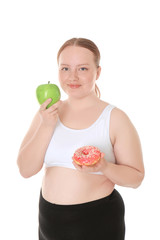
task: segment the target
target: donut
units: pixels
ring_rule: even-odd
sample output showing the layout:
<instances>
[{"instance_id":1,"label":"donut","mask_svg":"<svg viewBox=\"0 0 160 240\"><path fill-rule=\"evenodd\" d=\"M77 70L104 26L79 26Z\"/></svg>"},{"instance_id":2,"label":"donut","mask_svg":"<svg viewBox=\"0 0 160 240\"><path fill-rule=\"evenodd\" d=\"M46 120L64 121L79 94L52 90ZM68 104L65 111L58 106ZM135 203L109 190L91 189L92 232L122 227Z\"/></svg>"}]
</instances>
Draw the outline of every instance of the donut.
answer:
<instances>
[{"instance_id":1,"label":"donut","mask_svg":"<svg viewBox=\"0 0 160 240\"><path fill-rule=\"evenodd\" d=\"M79 148L74 152L73 159L78 165L93 165L97 163L100 159L101 158L101 154L100 150L96 147L92 146L84 146L80 148Z\"/></svg>"}]
</instances>

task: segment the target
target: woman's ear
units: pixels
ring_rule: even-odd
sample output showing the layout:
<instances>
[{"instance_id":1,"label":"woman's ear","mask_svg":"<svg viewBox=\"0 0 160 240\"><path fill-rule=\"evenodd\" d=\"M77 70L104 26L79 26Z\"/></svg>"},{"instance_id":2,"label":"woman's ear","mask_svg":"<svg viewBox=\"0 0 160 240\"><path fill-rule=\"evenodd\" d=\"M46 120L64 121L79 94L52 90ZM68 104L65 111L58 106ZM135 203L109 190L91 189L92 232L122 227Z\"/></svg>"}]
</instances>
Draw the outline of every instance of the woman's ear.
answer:
<instances>
[{"instance_id":1,"label":"woman's ear","mask_svg":"<svg viewBox=\"0 0 160 240\"><path fill-rule=\"evenodd\" d=\"M96 81L99 77L101 72L101 67L99 65L97 68L97 74Z\"/></svg>"}]
</instances>

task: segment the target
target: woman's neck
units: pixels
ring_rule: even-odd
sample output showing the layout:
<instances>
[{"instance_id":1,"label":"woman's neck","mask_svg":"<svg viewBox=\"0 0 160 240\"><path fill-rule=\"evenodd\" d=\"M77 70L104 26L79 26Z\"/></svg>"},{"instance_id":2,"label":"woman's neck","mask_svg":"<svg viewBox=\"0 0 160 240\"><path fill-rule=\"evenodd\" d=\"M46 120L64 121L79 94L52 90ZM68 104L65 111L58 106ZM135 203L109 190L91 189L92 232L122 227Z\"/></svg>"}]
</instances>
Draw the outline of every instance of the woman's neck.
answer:
<instances>
[{"instance_id":1,"label":"woman's neck","mask_svg":"<svg viewBox=\"0 0 160 240\"><path fill-rule=\"evenodd\" d=\"M100 102L100 99L95 95L88 95L88 96L81 98L76 98L70 97L66 100L66 104L73 110L75 111L77 110L81 110L85 108L86 109L90 107L92 107L96 105Z\"/></svg>"}]
</instances>

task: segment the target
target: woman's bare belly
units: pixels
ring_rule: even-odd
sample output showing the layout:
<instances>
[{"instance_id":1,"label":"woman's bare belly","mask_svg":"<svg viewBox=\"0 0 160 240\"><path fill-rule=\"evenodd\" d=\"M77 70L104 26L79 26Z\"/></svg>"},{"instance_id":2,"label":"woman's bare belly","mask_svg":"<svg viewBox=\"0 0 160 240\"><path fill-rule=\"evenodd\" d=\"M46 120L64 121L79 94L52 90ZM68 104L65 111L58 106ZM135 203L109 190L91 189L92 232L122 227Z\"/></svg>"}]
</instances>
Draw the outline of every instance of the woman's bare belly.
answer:
<instances>
[{"instance_id":1,"label":"woman's bare belly","mask_svg":"<svg viewBox=\"0 0 160 240\"><path fill-rule=\"evenodd\" d=\"M103 175L99 175L93 174L83 173L77 170L61 167L50 167L45 169L45 173L43 178L42 187L42 194L44 198L48 201L52 203L59 204L76 204L83 203L91 201L108 196L112 192L114 188L114 184L108 179Z\"/></svg>"}]
</instances>

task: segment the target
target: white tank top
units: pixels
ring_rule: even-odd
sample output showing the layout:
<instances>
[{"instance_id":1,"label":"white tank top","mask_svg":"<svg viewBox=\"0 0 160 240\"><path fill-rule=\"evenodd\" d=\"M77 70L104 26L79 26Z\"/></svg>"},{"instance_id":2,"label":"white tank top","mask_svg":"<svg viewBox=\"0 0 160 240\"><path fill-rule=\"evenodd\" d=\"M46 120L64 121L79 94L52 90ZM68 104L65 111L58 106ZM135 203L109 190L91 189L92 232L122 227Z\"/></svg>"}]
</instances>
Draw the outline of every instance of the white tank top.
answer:
<instances>
[{"instance_id":1,"label":"white tank top","mask_svg":"<svg viewBox=\"0 0 160 240\"><path fill-rule=\"evenodd\" d=\"M58 166L67 168L76 169L72 163L72 157L75 151L79 148L86 145L91 145L99 148L101 152L105 154L104 158L109 162L115 163L115 158L112 145L110 139L109 131L110 121L110 116L112 109L116 107L112 105L107 105L97 120L89 127L84 129L78 130L69 128L63 125L59 118L57 124L50 142L46 152L44 162L46 167ZM98 174L102 175L102 172L90 172L90 174Z\"/></svg>"}]
</instances>

